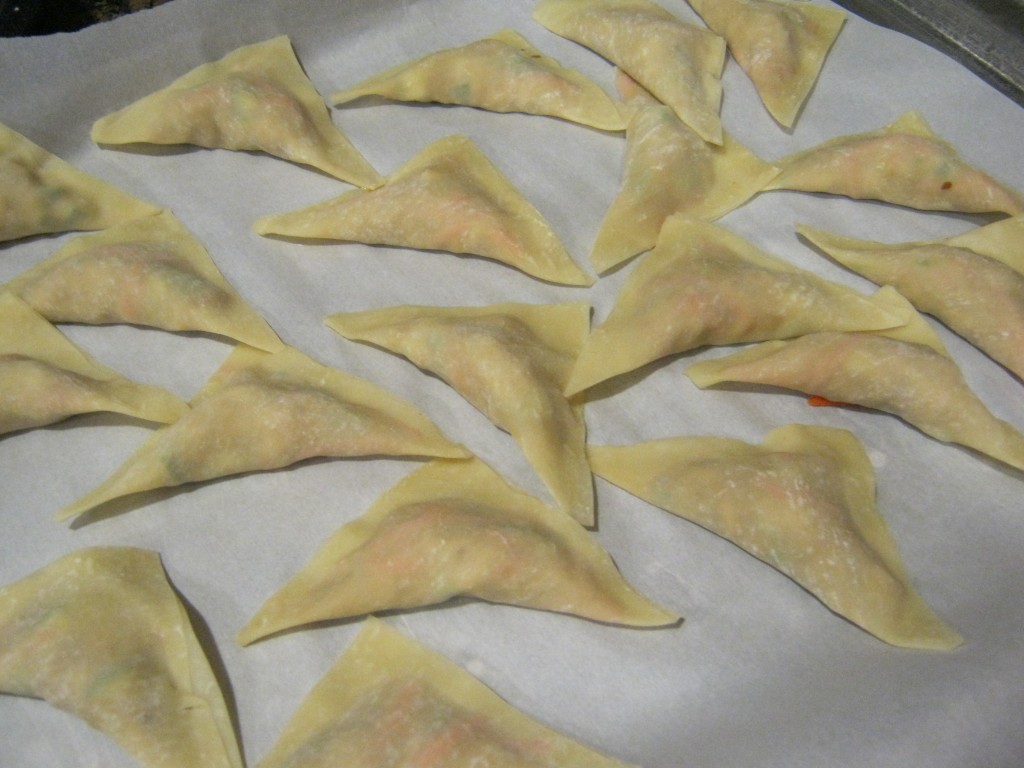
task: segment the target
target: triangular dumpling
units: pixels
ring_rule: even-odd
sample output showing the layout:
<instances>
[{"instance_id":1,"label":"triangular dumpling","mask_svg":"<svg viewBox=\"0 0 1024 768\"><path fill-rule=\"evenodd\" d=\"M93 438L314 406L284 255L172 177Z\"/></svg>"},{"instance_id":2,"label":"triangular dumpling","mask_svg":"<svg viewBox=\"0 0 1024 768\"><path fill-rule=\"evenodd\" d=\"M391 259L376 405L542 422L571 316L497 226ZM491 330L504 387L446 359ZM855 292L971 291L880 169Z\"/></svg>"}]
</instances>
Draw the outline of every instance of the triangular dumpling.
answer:
<instances>
[{"instance_id":1,"label":"triangular dumpling","mask_svg":"<svg viewBox=\"0 0 1024 768\"><path fill-rule=\"evenodd\" d=\"M407 306L331 315L325 323L346 338L369 342L402 355L420 367L437 374L498 426L512 435L561 508L585 526L594 522L593 485L585 453L586 434L582 403L570 403L562 392L589 325L589 304L581 302L545 305L503 304L480 307L423 307Z\"/></svg>"},{"instance_id":2,"label":"triangular dumpling","mask_svg":"<svg viewBox=\"0 0 1024 768\"><path fill-rule=\"evenodd\" d=\"M829 607L886 642L902 646L939 649L955 648L963 640L934 614L909 582L887 524L876 508L874 471L860 442L849 431L792 424L770 432L760 446L724 437L678 437L625 446L594 446L589 450L595 473L647 501L713 531L776 568L813 593Z\"/></svg>"},{"instance_id":3,"label":"triangular dumpling","mask_svg":"<svg viewBox=\"0 0 1024 768\"><path fill-rule=\"evenodd\" d=\"M725 38L731 54L750 78L769 113L783 126L792 127L818 76L827 56L846 18L846 11L805 2L787 2L783 0L687 0L712 30Z\"/></svg>"},{"instance_id":4,"label":"triangular dumpling","mask_svg":"<svg viewBox=\"0 0 1024 768\"><path fill-rule=\"evenodd\" d=\"M677 118L670 108L638 96L636 109L627 128L627 143L622 184L618 194L605 215L590 256L591 263L598 272L604 272L633 256L654 246L663 223L671 214L682 213L700 219L713 220L738 207L763 188L779 170L757 157L746 147L724 132L721 145L708 144Z\"/></svg>"},{"instance_id":5,"label":"triangular dumpling","mask_svg":"<svg viewBox=\"0 0 1024 768\"><path fill-rule=\"evenodd\" d=\"M506 28L495 34L463 46L438 51L387 70L330 97L331 103L340 104L370 95L401 101L442 103L469 106L497 112L517 112L557 117L600 129L616 131L625 128L625 120L614 101L595 83L576 71L565 67L536 49L521 34Z\"/></svg>"},{"instance_id":6,"label":"triangular dumpling","mask_svg":"<svg viewBox=\"0 0 1024 768\"><path fill-rule=\"evenodd\" d=\"M230 717L221 692L183 606L169 583L156 552L126 547L95 547L72 552L0 591L0 692L41 699L82 719L111 738L147 768L239 768L243 765Z\"/></svg>"},{"instance_id":7,"label":"triangular dumpling","mask_svg":"<svg viewBox=\"0 0 1024 768\"><path fill-rule=\"evenodd\" d=\"M643 257L624 285L607 319L592 332L581 352L566 390L570 395L664 357L708 345L721 345L775 338L786 338L824 329L858 330L892 327L903 322L902 318L849 288L800 269L763 252L740 237L709 223L675 214L665 222L655 249Z\"/></svg>"},{"instance_id":8,"label":"triangular dumpling","mask_svg":"<svg viewBox=\"0 0 1024 768\"><path fill-rule=\"evenodd\" d=\"M6 285L6 289L18 295L50 321L93 324L126 323L155 327L173 331L202 331L221 335L273 352L284 345L263 318L242 299L222 275L201 243L167 210L158 215L139 218L97 234L80 236Z\"/></svg>"},{"instance_id":9,"label":"triangular dumpling","mask_svg":"<svg viewBox=\"0 0 1024 768\"><path fill-rule=\"evenodd\" d=\"M726 43L721 37L706 29L685 22L650 0L540 0L534 8L533 18L551 31L591 49L619 67L675 112L681 120L692 128L705 140L719 145L722 141L722 126L719 114L722 95L720 77L725 63Z\"/></svg>"},{"instance_id":10,"label":"triangular dumpling","mask_svg":"<svg viewBox=\"0 0 1024 768\"><path fill-rule=\"evenodd\" d=\"M458 134L433 143L388 178L382 187L370 191L356 190L300 210L261 218L253 226L259 234L311 239L326 239L386 245L480 256L502 262L540 279L568 285L589 285L594 281L574 263L550 225L471 140Z\"/></svg>"},{"instance_id":11,"label":"triangular dumpling","mask_svg":"<svg viewBox=\"0 0 1024 768\"><path fill-rule=\"evenodd\" d=\"M680 618L656 605L627 585L606 551L576 521L511 486L482 460L436 461L411 474L379 498L366 514L340 528L299 572L265 602L237 636L241 645L286 629L327 620L437 604L458 596L571 614L603 622L635 626L661 626L676 623Z\"/></svg>"},{"instance_id":12,"label":"triangular dumpling","mask_svg":"<svg viewBox=\"0 0 1024 768\"><path fill-rule=\"evenodd\" d=\"M331 120L326 104L301 68L287 36L279 36L266 41L239 48L219 60L199 66L162 89L96 121L90 134L95 143L113 145L136 143L189 144L207 148L261 151L286 160L310 166L365 189L381 184L380 176Z\"/></svg>"},{"instance_id":13,"label":"triangular dumpling","mask_svg":"<svg viewBox=\"0 0 1024 768\"><path fill-rule=\"evenodd\" d=\"M838 262L879 284L893 286L920 311L932 315L1018 376L1024 379L1024 273L1017 271L1002 261L966 247L950 245L950 239L890 245L844 237L800 225L797 232ZM1018 258L1024 258L1024 237L1017 245Z\"/></svg>"},{"instance_id":14,"label":"triangular dumpling","mask_svg":"<svg viewBox=\"0 0 1024 768\"><path fill-rule=\"evenodd\" d=\"M0 242L34 235L83 230L99 230L133 218L156 213L158 207L134 197L64 161L0 122Z\"/></svg>"},{"instance_id":15,"label":"triangular dumpling","mask_svg":"<svg viewBox=\"0 0 1024 768\"><path fill-rule=\"evenodd\" d=\"M836 138L778 161L782 171L765 188L836 194L858 199L877 200L923 210L951 211L973 213L1002 212L1012 215L1024 214L1024 200L1019 193L1001 184L985 173L965 163L950 144L935 135L919 113L909 111L890 125L875 131Z\"/></svg>"},{"instance_id":16,"label":"triangular dumpling","mask_svg":"<svg viewBox=\"0 0 1024 768\"><path fill-rule=\"evenodd\" d=\"M135 382L96 362L24 302L12 294L3 291L0 295L0 434L52 424L74 415L97 412L114 412L162 423L174 422L189 411L187 404L167 389Z\"/></svg>"},{"instance_id":17,"label":"triangular dumpling","mask_svg":"<svg viewBox=\"0 0 1024 768\"><path fill-rule=\"evenodd\" d=\"M255 768L296 768L300 766L350 766L379 764L384 751L389 757L388 765L511 768L631 768L628 764L602 755L546 727L510 705L463 668L379 620L370 617L348 649L307 696L267 755L262 758Z\"/></svg>"},{"instance_id":18,"label":"triangular dumpling","mask_svg":"<svg viewBox=\"0 0 1024 768\"><path fill-rule=\"evenodd\" d=\"M769 341L717 359L701 361L689 367L684 373L702 389L722 382L756 383L799 391L834 403L857 405L893 414L938 440L963 445L1017 468L1024 469L1024 435L1012 425L995 417L972 391L959 368L923 318L919 316L893 331L814 333L787 341Z\"/></svg>"},{"instance_id":19,"label":"triangular dumpling","mask_svg":"<svg viewBox=\"0 0 1024 768\"><path fill-rule=\"evenodd\" d=\"M189 414L169 427L158 431L101 485L60 512L59 520L77 516L112 499L149 490L203 481L251 471L279 469L309 458L393 455L463 458L469 453L448 440L427 417L406 401L365 380L323 365L290 346L272 354L239 344L193 400Z\"/></svg>"}]
</instances>

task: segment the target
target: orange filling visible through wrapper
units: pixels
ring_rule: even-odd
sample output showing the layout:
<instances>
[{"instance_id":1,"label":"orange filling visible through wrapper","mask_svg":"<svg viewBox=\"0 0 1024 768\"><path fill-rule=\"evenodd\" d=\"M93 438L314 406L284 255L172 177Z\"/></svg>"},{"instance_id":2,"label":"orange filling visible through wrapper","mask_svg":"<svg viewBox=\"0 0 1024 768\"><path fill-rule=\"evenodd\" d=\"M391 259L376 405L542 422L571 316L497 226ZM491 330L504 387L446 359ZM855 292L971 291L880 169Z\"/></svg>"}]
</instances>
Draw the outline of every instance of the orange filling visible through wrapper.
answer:
<instances>
[{"instance_id":1,"label":"orange filling visible through wrapper","mask_svg":"<svg viewBox=\"0 0 1024 768\"><path fill-rule=\"evenodd\" d=\"M571 614L603 622L636 626L662 626L676 623L679 617L653 604L626 583L603 548L586 530L561 512L514 488L482 461L436 461L410 475L383 495L365 515L339 529L298 573L267 600L237 637L241 644L296 626L389 610L437 604L457 596L470 596L488 601Z\"/></svg>"}]
</instances>

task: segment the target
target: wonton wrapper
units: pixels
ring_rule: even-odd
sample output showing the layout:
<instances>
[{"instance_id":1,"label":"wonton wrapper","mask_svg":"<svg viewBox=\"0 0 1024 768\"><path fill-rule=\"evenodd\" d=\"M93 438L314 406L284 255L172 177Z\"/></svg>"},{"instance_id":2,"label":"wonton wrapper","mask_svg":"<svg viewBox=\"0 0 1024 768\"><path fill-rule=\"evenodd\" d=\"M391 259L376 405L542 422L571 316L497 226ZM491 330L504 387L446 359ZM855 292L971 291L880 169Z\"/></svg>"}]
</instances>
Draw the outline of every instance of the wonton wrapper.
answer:
<instances>
[{"instance_id":1,"label":"wonton wrapper","mask_svg":"<svg viewBox=\"0 0 1024 768\"><path fill-rule=\"evenodd\" d=\"M14 695L39 698L78 717L109 736L147 768L240 768L243 764L223 697L183 606L168 582L157 553L128 547L94 547L74 552L0 590L0 690Z\"/></svg>"},{"instance_id":2,"label":"wonton wrapper","mask_svg":"<svg viewBox=\"0 0 1024 768\"><path fill-rule=\"evenodd\" d=\"M187 144L208 148L261 151L291 162L307 165L360 187L371 188L380 185L381 178L332 120L325 103L301 68L287 36L279 36L266 41L238 48L218 61L199 66L162 89L96 121L90 136L98 144L116 145L138 143L170 145Z\"/></svg>"},{"instance_id":3,"label":"wonton wrapper","mask_svg":"<svg viewBox=\"0 0 1024 768\"><path fill-rule=\"evenodd\" d=\"M717 359L703 361L689 367L684 373L701 389L726 381L762 384L800 391L839 404L857 405L893 414L939 441L961 444L1019 469L1024 469L1024 435L1009 423L995 417L969 387L957 365L924 319L920 316L891 331L834 333L815 333L787 341L769 341ZM879 292L897 293L890 286Z\"/></svg>"},{"instance_id":4,"label":"wonton wrapper","mask_svg":"<svg viewBox=\"0 0 1024 768\"><path fill-rule=\"evenodd\" d=\"M719 115L722 93L720 78L725 63L726 43L721 37L706 29L685 22L650 0L540 0L534 8L533 18L551 31L593 50L616 65L674 111L680 119L707 141L719 145L722 141L722 125Z\"/></svg>"},{"instance_id":5,"label":"wonton wrapper","mask_svg":"<svg viewBox=\"0 0 1024 768\"><path fill-rule=\"evenodd\" d=\"M789 576L837 612L888 643L916 648L951 649L963 640L931 611L908 579L888 527L876 508L874 472L861 444L849 431L793 424L771 431L760 446L724 437L678 437L627 446L592 446L590 452L595 473L646 501L700 525L729 540Z\"/></svg>"},{"instance_id":6,"label":"wonton wrapper","mask_svg":"<svg viewBox=\"0 0 1024 768\"><path fill-rule=\"evenodd\" d=\"M798 232L838 262L877 283L893 286L919 310L932 315L1018 376L1024 379L1024 273L1017 271L1002 261L967 248L951 245L948 240L891 245L843 237L800 225ZM1024 258L1024 237L1018 245L1018 258Z\"/></svg>"},{"instance_id":7,"label":"wonton wrapper","mask_svg":"<svg viewBox=\"0 0 1024 768\"><path fill-rule=\"evenodd\" d=\"M406 401L365 380L323 365L290 346L272 354L239 344L194 399L189 413L170 427L158 431L102 484L62 511L57 519L74 517L116 498L160 488L203 481L253 471L279 469L313 457L408 456L468 457L467 450L450 442L427 417Z\"/></svg>"},{"instance_id":8,"label":"wonton wrapper","mask_svg":"<svg viewBox=\"0 0 1024 768\"><path fill-rule=\"evenodd\" d=\"M93 324L128 323L177 331L202 331L221 335L273 352L284 345L263 318L241 298L216 267L207 251L168 210L157 215L139 218L94 235L85 235L71 241L46 260L9 282L5 288L18 295L50 321Z\"/></svg>"},{"instance_id":9,"label":"wonton wrapper","mask_svg":"<svg viewBox=\"0 0 1024 768\"><path fill-rule=\"evenodd\" d=\"M630 768L629 764L602 755L546 727L510 705L463 668L371 616L345 653L305 698L276 743L255 768L298 768L302 766L445 766L451 768L530 766L534 768Z\"/></svg>"},{"instance_id":10,"label":"wonton wrapper","mask_svg":"<svg viewBox=\"0 0 1024 768\"><path fill-rule=\"evenodd\" d=\"M155 213L159 208L124 192L112 185L82 171L54 155L0 122L0 242L41 234L59 233L76 230L99 230L130 219Z\"/></svg>"},{"instance_id":11,"label":"wonton wrapper","mask_svg":"<svg viewBox=\"0 0 1024 768\"><path fill-rule=\"evenodd\" d=\"M471 140L458 134L434 142L388 178L382 187L374 190L356 190L297 211L257 219L253 227L260 235L277 235L308 239L329 239L476 255L502 262L540 279L568 285L590 285L594 281L575 264L547 222Z\"/></svg>"},{"instance_id":12,"label":"wonton wrapper","mask_svg":"<svg viewBox=\"0 0 1024 768\"><path fill-rule=\"evenodd\" d=\"M552 116L600 129L615 131L625 129L625 121L616 104L598 85L579 73L542 54L517 32L506 28L493 35L463 46L439 51L382 72L353 87L338 92L329 97L332 103L341 104L370 94L400 101L443 103L470 106L501 113L514 112Z\"/></svg>"},{"instance_id":13,"label":"wonton wrapper","mask_svg":"<svg viewBox=\"0 0 1024 768\"><path fill-rule=\"evenodd\" d=\"M693 8L713 31L725 38L729 51L750 78L769 113L782 125L788 128L792 126L817 79L827 56L846 18L845 11L804 2L786 2L782 0L687 0Z\"/></svg>"},{"instance_id":14,"label":"wonton wrapper","mask_svg":"<svg viewBox=\"0 0 1024 768\"><path fill-rule=\"evenodd\" d=\"M904 319L867 297L768 255L741 238L715 225L676 214L665 222L655 249L643 257L625 284L607 319L591 333L579 356L565 392L570 395L664 357L709 345L721 345L776 338L786 338L825 329L853 330L887 328L900 324Z\"/></svg>"},{"instance_id":15,"label":"wonton wrapper","mask_svg":"<svg viewBox=\"0 0 1024 768\"><path fill-rule=\"evenodd\" d=\"M97 412L113 412L162 423L172 423L188 412L188 405L167 389L135 382L96 362L23 301L12 294L3 291L0 295L0 434L52 424L74 415Z\"/></svg>"},{"instance_id":16,"label":"wonton wrapper","mask_svg":"<svg viewBox=\"0 0 1024 768\"><path fill-rule=\"evenodd\" d=\"M482 460L436 461L408 476L382 496L365 515L342 527L319 549L310 561L263 605L237 637L242 645L285 629L321 621L436 604L460 595L494 602L565 613L608 623L637 626L662 626L678 622L679 617L659 607L627 585L608 554L586 530L563 513L512 487Z\"/></svg>"},{"instance_id":17,"label":"wonton wrapper","mask_svg":"<svg viewBox=\"0 0 1024 768\"><path fill-rule=\"evenodd\" d=\"M346 338L373 343L403 356L439 376L497 425L511 434L560 507L585 526L594 523L593 483L585 452L586 431L582 404L569 402L562 392L588 329L590 305L581 302L545 305L503 304L481 307L396 307L360 312L333 314L325 324Z\"/></svg>"},{"instance_id":18,"label":"wonton wrapper","mask_svg":"<svg viewBox=\"0 0 1024 768\"><path fill-rule=\"evenodd\" d=\"M627 144L622 186L602 221L590 258L595 269L601 273L654 246L663 223L672 214L683 213L699 219L713 220L738 207L763 188L778 171L729 135L724 133L721 145L708 144L677 118L672 110L643 97L635 84L626 84L623 91L639 93L628 101L638 104L627 129Z\"/></svg>"},{"instance_id":19,"label":"wonton wrapper","mask_svg":"<svg viewBox=\"0 0 1024 768\"><path fill-rule=\"evenodd\" d=\"M890 125L872 132L836 138L778 161L783 170L765 188L825 193L887 202L917 209L974 213L999 212L1015 215L1024 214L1024 201L1018 193L964 162L952 146L934 134L918 112L908 112Z\"/></svg>"}]
</instances>

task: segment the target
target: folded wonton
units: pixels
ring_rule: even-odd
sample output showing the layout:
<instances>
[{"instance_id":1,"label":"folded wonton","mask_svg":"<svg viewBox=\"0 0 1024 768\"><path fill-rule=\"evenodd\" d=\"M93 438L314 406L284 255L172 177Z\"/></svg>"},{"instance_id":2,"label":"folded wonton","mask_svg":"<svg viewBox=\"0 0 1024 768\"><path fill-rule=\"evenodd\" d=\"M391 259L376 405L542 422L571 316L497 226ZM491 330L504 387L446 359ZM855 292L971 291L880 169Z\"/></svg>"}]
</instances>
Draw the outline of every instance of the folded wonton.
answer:
<instances>
[{"instance_id":1,"label":"folded wonton","mask_svg":"<svg viewBox=\"0 0 1024 768\"><path fill-rule=\"evenodd\" d=\"M345 653L310 692L270 751L255 768L376 765L512 768L629 768L628 764L605 756L555 732L511 706L464 669L379 620L370 618Z\"/></svg>"},{"instance_id":2,"label":"folded wonton","mask_svg":"<svg viewBox=\"0 0 1024 768\"><path fill-rule=\"evenodd\" d=\"M189 414L170 427L158 431L104 483L62 511L58 519L74 517L115 498L154 489L202 481L252 471L282 468L312 457L342 457L382 455L464 457L469 453L446 439L429 419L407 402L365 380L320 364L290 346L271 354L239 344L194 399Z\"/></svg>"},{"instance_id":3,"label":"folded wonton","mask_svg":"<svg viewBox=\"0 0 1024 768\"><path fill-rule=\"evenodd\" d=\"M128 547L100 547L78 550L0 590L0 692L43 699L105 733L147 768L241 768L242 763L231 720L220 690L184 608L168 582L157 553Z\"/></svg>"},{"instance_id":4,"label":"folded wonton","mask_svg":"<svg viewBox=\"0 0 1024 768\"><path fill-rule=\"evenodd\" d=\"M827 56L846 18L845 11L806 2L787 2L783 0L687 0L712 30L726 39L730 52L751 80L769 113L783 126L792 127L818 76Z\"/></svg>"},{"instance_id":5,"label":"folded wonton","mask_svg":"<svg viewBox=\"0 0 1024 768\"><path fill-rule=\"evenodd\" d=\"M862 406L893 414L940 441L961 444L1019 469L1024 469L1024 435L1010 424L995 417L969 387L960 370L927 322L919 315L899 328L874 332L818 332L787 341L771 341L716 359L699 362L686 370L686 375L701 389L725 381L762 384L800 391L836 403ZM889 286L878 293L898 294Z\"/></svg>"},{"instance_id":6,"label":"folded wonton","mask_svg":"<svg viewBox=\"0 0 1024 768\"><path fill-rule=\"evenodd\" d=\"M9 283L5 288L18 295L50 321L94 324L129 323L177 331L201 331L219 334L272 352L284 345L263 318L244 301L220 273L207 251L168 210L157 215L138 218L97 234L78 237L46 259Z\"/></svg>"},{"instance_id":7,"label":"folded wonton","mask_svg":"<svg viewBox=\"0 0 1024 768\"><path fill-rule=\"evenodd\" d=\"M483 307L395 307L372 311L335 314L326 319L327 325L346 338L373 343L408 358L413 363L438 375L498 426L512 435L561 508L585 526L594 522L593 484L585 453L585 428L582 403L570 403L562 393L573 363L586 335L589 322L589 306L585 302L546 305L502 304Z\"/></svg>"},{"instance_id":8,"label":"folded wonton","mask_svg":"<svg viewBox=\"0 0 1024 768\"><path fill-rule=\"evenodd\" d=\"M877 200L924 210L954 211L971 213L1002 212L1012 215L1024 214L1024 199L1018 193L964 162L952 146L934 134L918 112L908 112L890 125L868 133L840 137L778 161L783 170L765 189L782 189L843 195L853 198Z\"/></svg>"},{"instance_id":9,"label":"folded wonton","mask_svg":"<svg viewBox=\"0 0 1024 768\"><path fill-rule=\"evenodd\" d=\"M171 392L159 387L137 383L96 362L23 301L12 294L0 292L0 434L52 424L74 415L96 412L114 412L157 422L172 423L189 411L187 404Z\"/></svg>"},{"instance_id":10,"label":"folded wonton","mask_svg":"<svg viewBox=\"0 0 1024 768\"><path fill-rule=\"evenodd\" d=\"M189 144L207 148L261 151L292 162L311 166L354 185L369 188L381 184L380 176L332 121L325 103L304 72L286 35L242 47L215 62L203 64L165 87L95 122L90 136L96 143L117 145L130 143Z\"/></svg>"},{"instance_id":11,"label":"folded wonton","mask_svg":"<svg viewBox=\"0 0 1024 768\"><path fill-rule=\"evenodd\" d=\"M715 219L739 206L763 188L778 171L724 132L721 145L708 144L680 120L671 109L638 95L629 100L639 104L627 127L627 144L622 187L603 220L590 256L591 262L598 272L604 272L633 256L654 246L663 223L668 216L679 212L705 220ZM644 93L631 84L626 86L631 92Z\"/></svg>"},{"instance_id":12,"label":"folded wonton","mask_svg":"<svg viewBox=\"0 0 1024 768\"><path fill-rule=\"evenodd\" d=\"M329 100L338 105L370 94L400 101L431 102L469 106L497 112L519 112L557 117L604 130L623 130L626 122L614 101L596 84L578 72L562 66L555 60L542 54L517 32L506 28L493 35L463 46L439 51L380 73L357 85L333 94Z\"/></svg>"},{"instance_id":13,"label":"folded wonton","mask_svg":"<svg viewBox=\"0 0 1024 768\"><path fill-rule=\"evenodd\" d=\"M616 65L637 81L660 101L672 108L680 119L707 141L717 144L722 143L722 127L719 115L722 93L720 79L726 56L726 42L716 34L685 22L650 0L540 0L534 8L533 17L546 28L593 50Z\"/></svg>"},{"instance_id":14,"label":"folded wonton","mask_svg":"<svg viewBox=\"0 0 1024 768\"><path fill-rule=\"evenodd\" d=\"M963 640L933 613L909 582L889 529L876 507L874 472L861 444L849 431L792 424L770 432L760 446L722 437L678 437L627 446L594 446L589 450L596 474L649 502L711 530L783 572L818 597L827 606L888 643L907 647L951 649Z\"/></svg>"},{"instance_id":15,"label":"folded wonton","mask_svg":"<svg viewBox=\"0 0 1024 768\"><path fill-rule=\"evenodd\" d=\"M590 285L593 281L573 261L544 218L468 138L456 134L433 143L388 178L383 186L371 191L356 190L300 210L258 219L253 228L260 234L312 239L331 239L482 256L504 263L542 280L571 285Z\"/></svg>"},{"instance_id":16,"label":"folded wonton","mask_svg":"<svg viewBox=\"0 0 1024 768\"><path fill-rule=\"evenodd\" d=\"M585 529L559 511L514 488L480 460L436 461L415 472L383 495L365 515L337 530L298 574L267 600L237 637L241 645L285 629L321 621L436 604L461 595L500 603L572 614L599 621L634 626L659 626L676 623L680 617L662 609L630 587L620 575L609 555Z\"/></svg>"},{"instance_id":17,"label":"folded wonton","mask_svg":"<svg viewBox=\"0 0 1024 768\"><path fill-rule=\"evenodd\" d=\"M1016 270L1003 261L966 247L949 244L951 239L891 245L842 237L805 226L797 228L799 233L840 263L879 284L893 286L919 310L932 315L1020 377L1024 379L1024 272ZM1024 263L1024 219L1017 217L990 226L1013 222L1018 237L1014 257Z\"/></svg>"},{"instance_id":18,"label":"folded wonton","mask_svg":"<svg viewBox=\"0 0 1024 768\"><path fill-rule=\"evenodd\" d=\"M157 212L157 207L134 197L62 160L0 122L0 242L40 234L103 229L123 221Z\"/></svg>"},{"instance_id":19,"label":"folded wonton","mask_svg":"<svg viewBox=\"0 0 1024 768\"><path fill-rule=\"evenodd\" d=\"M592 332L580 354L565 392L570 395L669 355L701 347L796 336L817 330L834 329L844 330L889 328L904 322L901 316L846 287L826 280L760 251L747 241L712 224L676 214L665 222L655 249L642 258L626 282L608 318Z\"/></svg>"}]
</instances>

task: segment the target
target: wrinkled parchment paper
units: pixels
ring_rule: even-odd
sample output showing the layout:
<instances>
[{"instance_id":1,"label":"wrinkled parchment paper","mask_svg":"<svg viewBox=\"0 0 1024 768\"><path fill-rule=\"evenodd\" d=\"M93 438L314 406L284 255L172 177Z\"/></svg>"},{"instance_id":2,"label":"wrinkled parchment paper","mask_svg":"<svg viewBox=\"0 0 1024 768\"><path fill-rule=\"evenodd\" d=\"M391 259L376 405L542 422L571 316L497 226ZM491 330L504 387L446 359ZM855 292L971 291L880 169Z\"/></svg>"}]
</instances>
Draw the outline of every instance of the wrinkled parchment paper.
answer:
<instances>
[{"instance_id":1,"label":"wrinkled parchment paper","mask_svg":"<svg viewBox=\"0 0 1024 768\"><path fill-rule=\"evenodd\" d=\"M968 640L948 655L891 648L840 618L795 584L727 542L598 480L599 538L632 584L686 617L681 627L644 631L599 625L571 617L465 601L385 618L464 666L529 715L597 749L651 768L847 766L1016 766L1024 755L1024 566L1023 476L960 448L938 443L883 413L809 407L800 395L733 389L698 391L681 372L690 362L723 352L708 350L650 366L587 406L592 443L625 443L679 434L716 434L759 442L771 428L793 421L850 428L864 443L877 469L879 506L892 527L911 577L930 604ZM410 58L512 27L548 54L613 88L610 64L531 21L532 2L466 0L177 0L167 5L68 35L0 42L0 119L75 165L173 211L202 241L226 276L291 345L411 399L444 429L529 492L549 498L513 442L447 386L394 355L346 341L322 326L327 313L405 303L446 305L591 299L596 323L605 318L633 263L586 289L551 286L486 260L350 244L305 245L258 237L249 228L254 218L326 199L350 188L334 179L264 155L183 148L99 149L87 137L93 120L244 44L288 33L312 82L325 95ZM232 638L264 599L300 567L327 536L419 464L395 459L327 460L147 496L123 514L72 527L52 520L58 510L98 484L147 437L153 426L99 414L0 439L0 584L13 581L73 549L97 544L130 544L158 550L222 678L250 765L262 758L308 690L344 650L362 623L354 621L287 634L240 650ZM1024 188L1024 121L1020 108L943 55L904 37L850 17L796 128L787 134L770 119L735 62L726 65L723 119L727 130L769 161L837 135L872 130L915 108L970 161L1018 189ZM456 132L470 136L546 217L582 266L620 177L625 139L549 118L368 101L333 110L333 117L377 169L388 174L433 140ZM719 222L777 256L867 292L873 286L822 258L794 236L798 221L856 237L895 242L950 236L992 219L929 213L817 195L767 192ZM65 327L64 332L102 362L189 399L228 354L231 345L216 338L127 327ZM109 739L41 702L0 695L0 766L133 766ZM1022 383L941 327L940 331L973 386L997 415L1024 428ZM0 282L13 278L73 235L0 244ZM663 4L687 20L698 20L682 0Z\"/></svg>"}]
</instances>

